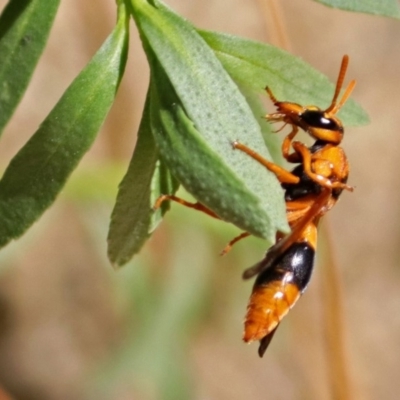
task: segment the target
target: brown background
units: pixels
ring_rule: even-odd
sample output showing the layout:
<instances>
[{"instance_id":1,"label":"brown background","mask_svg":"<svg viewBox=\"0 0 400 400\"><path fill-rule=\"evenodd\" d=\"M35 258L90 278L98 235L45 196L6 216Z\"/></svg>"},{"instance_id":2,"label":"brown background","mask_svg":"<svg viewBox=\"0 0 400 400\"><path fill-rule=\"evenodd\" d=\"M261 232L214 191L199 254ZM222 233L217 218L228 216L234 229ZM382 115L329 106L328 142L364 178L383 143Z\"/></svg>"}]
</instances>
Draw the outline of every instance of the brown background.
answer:
<instances>
[{"instance_id":1,"label":"brown background","mask_svg":"<svg viewBox=\"0 0 400 400\"><path fill-rule=\"evenodd\" d=\"M187 399L334 399L332 363L329 354L323 304L326 293L321 284L324 272L324 262L322 257L309 290L283 324L263 360L256 357L256 345L246 346L240 341L241 324L251 283L240 282L240 271L261 256L264 244L256 239L247 239L222 260L217 257L218 251L237 231L221 223L205 221L206 217L176 207L140 256L119 273L113 272L105 257L107 225L118 183L133 149L148 80L148 70L135 27L132 26L131 49L126 73L116 102L95 144L56 203L21 240L9 246L1 253L0 298L0 383L18 399L141 399L178 398L178 392L188 386ZM349 78L357 78L357 86L353 96L370 114L370 126L347 129L343 145L351 162L350 184L357 186L353 194L346 193L328 218L342 285L345 325L337 328L344 334L351 399L398 399L400 339L399 191L400 147L400 25L396 20L333 10L311 1L286 0L279 3L291 51L335 80L342 54L350 54ZM0 153L3 168L34 131L75 76L88 61L112 28L115 18L115 2L103 0L91 1L68 0L62 2L46 49L24 98L4 133ZM169 0L168 4L199 27L221 31L271 43L276 42L269 1ZM192 276L198 276L201 282L193 313L163 330L195 291L197 283ZM184 371L176 389L169 387L175 366ZM154 343L139 336L146 324L153 326ZM158 348L158 330L172 334L164 347ZM148 279L151 284L141 286L142 279ZM162 298L159 303L151 301L158 295Z\"/></svg>"}]
</instances>

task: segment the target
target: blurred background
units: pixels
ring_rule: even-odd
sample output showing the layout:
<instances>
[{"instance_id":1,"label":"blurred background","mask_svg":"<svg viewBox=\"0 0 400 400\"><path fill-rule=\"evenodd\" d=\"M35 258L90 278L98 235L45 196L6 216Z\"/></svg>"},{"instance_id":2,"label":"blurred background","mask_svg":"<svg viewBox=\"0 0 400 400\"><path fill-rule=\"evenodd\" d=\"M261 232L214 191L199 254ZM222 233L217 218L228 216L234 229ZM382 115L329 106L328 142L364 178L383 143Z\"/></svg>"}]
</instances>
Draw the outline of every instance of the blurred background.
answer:
<instances>
[{"instance_id":1,"label":"blurred background","mask_svg":"<svg viewBox=\"0 0 400 400\"><path fill-rule=\"evenodd\" d=\"M282 324L263 360L257 357L257 344L246 346L241 341L242 323L252 283L241 281L241 271L259 259L266 250L262 240L252 238L242 241L225 257L217 256L226 243L239 232L236 228L176 205L136 259L119 271L114 271L106 258L107 227L118 187L133 151L148 81L147 65L134 25L132 30L129 60L117 100L92 150L88 153L53 206L25 236L0 252L0 386L0 399L48 400L208 399L212 400L267 399L397 399L400 362L400 269L399 265L400 207L399 153L400 143L400 26L397 20L333 10L312 1L168 0L168 4L200 28L222 31L286 47L335 81L343 53L351 55L347 80L358 79L353 97L368 111L372 123L367 127L347 128L343 144L351 164L350 184L357 187L353 194L346 193L324 221L317 265L309 290ZM62 1L51 35L28 90L4 134L0 151L2 169L46 116L71 81L87 63L113 27L116 8L113 0L84 1ZM7 3L0 0L0 10Z\"/></svg>"}]
</instances>

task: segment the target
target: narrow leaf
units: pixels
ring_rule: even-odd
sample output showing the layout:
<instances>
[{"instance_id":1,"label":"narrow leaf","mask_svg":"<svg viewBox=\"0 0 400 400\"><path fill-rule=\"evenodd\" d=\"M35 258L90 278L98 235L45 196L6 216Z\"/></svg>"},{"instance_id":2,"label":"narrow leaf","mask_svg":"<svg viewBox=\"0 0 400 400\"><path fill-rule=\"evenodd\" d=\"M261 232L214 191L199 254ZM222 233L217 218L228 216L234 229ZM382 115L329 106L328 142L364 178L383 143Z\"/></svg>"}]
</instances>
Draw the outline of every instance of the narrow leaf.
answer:
<instances>
[{"instance_id":1,"label":"narrow leaf","mask_svg":"<svg viewBox=\"0 0 400 400\"><path fill-rule=\"evenodd\" d=\"M210 49L190 24L173 13L159 2L155 7L142 0L131 0L135 17L142 35L153 72L154 84L157 88L158 101L165 112L163 122L165 130L155 137L161 155L172 172L189 192L224 219L256 235L273 241L276 229L287 231L287 226L282 191L275 177L247 155L232 149L231 143L236 140L246 144L266 157L270 158L262 139L260 128L243 96ZM166 147L158 141L164 134L171 143L171 147ZM185 148L190 149L189 160L180 158ZM164 97L169 93L176 93L176 99ZM147 45L150 46L156 60L154 62ZM158 62L166 75L159 74ZM172 127L174 123L178 129L176 137ZM221 182L230 180L233 175L235 183ZM155 107L152 107L152 116L156 114ZM220 189L229 187L229 191ZM203 174L200 180L198 174Z\"/></svg>"},{"instance_id":2,"label":"narrow leaf","mask_svg":"<svg viewBox=\"0 0 400 400\"><path fill-rule=\"evenodd\" d=\"M297 57L287 52L270 45L230 35L206 31L199 31L202 37L215 52L221 62L232 77L242 85L260 93L264 93L264 87L269 86L278 100L296 102L304 105L311 104L325 109L331 102L335 86L322 74ZM351 98L339 113L340 117L345 125L351 126L369 123L368 114ZM337 60L338 71L342 60ZM349 81L354 77L348 77Z\"/></svg>"},{"instance_id":3,"label":"narrow leaf","mask_svg":"<svg viewBox=\"0 0 400 400\"><path fill-rule=\"evenodd\" d=\"M333 8L337 8L348 11L360 12L365 13L395 18L400 18L400 8L398 0L382 0L378 1L374 0L313 0L315 1Z\"/></svg>"},{"instance_id":4,"label":"narrow leaf","mask_svg":"<svg viewBox=\"0 0 400 400\"><path fill-rule=\"evenodd\" d=\"M261 133L262 133L264 141L272 157L274 162L280 165L285 162L284 161L281 148L282 144L282 139L276 133L272 128L272 124L268 123L264 118L260 118L266 114L264 105L259 97L251 89L246 86L242 85L238 82L238 85L240 89L251 109L255 118L260 120Z\"/></svg>"},{"instance_id":5,"label":"narrow leaf","mask_svg":"<svg viewBox=\"0 0 400 400\"><path fill-rule=\"evenodd\" d=\"M222 199L232 199L232 193L240 197L240 203L232 210L227 211L227 207L219 209L218 215L224 219L228 219L236 225L241 226L243 215L248 215L248 222L250 221L254 229L261 231L265 228L257 217L257 197L248 191L244 181L240 179L226 167L223 160L209 148L208 144L197 130L183 108L174 92L161 68L156 69L153 63L151 101L151 120L153 124L153 133L163 158L173 173L180 182L185 182L185 186L189 192L194 193L199 197L211 204L215 204ZM235 152L231 150L231 154Z\"/></svg>"},{"instance_id":6,"label":"narrow leaf","mask_svg":"<svg viewBox=\"0 0 400 400\"><path fill-rule=\"evenodd\" d=\"M112 214L108 240L108 257L115 266L122 266L132 258L140 249L146 240L157 226L166 210L164 202L164 209L154 212L152 208L157 198L162 194L173 194L179 186L172 177L163 162L159 159L159 155L151 132L149 98L146 103L138 133L138 138L132 159L127 172L120 185L117 200Z\"/></svg>"},{"instance_id":7,"label":"narrow leaf","mask_svg":"<svg viewBox=\"0 0 400 400\"><path fill-rule=\"evenodd\" d=\"M69 176L92 143L114 99L125 65L128 40L128 31L127 18L124 6L120 6L117 26L91 61L73 82L38 130L13 159L7 168L0 182L0 247L21 235L51 204L64 185Z\"/></svg>"},{"instance_id":8,"label":"narrow leaf","mask_svg":"<svg viewBox=\"0 0 400 400\"><path fill-rule=\"evenodd\" d=\"M11 117L25 90L29 82L35 67L46 43L60 0L10 0L8 4L5 8L0 18L0 135Z\"/></svg>"}]
</instances>

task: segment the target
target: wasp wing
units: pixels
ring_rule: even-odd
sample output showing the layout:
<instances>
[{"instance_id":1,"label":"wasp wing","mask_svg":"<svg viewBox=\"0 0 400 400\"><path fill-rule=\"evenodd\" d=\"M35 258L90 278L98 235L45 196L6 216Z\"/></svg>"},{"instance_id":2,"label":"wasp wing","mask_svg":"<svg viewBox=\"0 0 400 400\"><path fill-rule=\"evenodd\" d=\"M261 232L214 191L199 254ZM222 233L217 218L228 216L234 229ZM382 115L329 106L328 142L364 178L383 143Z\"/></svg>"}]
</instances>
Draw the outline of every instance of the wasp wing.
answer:
<instances>
[{"instance_id":1,"label":"wasp wing","mask_svg":"<svg viewBox=\"0 0 400 400\"><path fill-rule=\"evenodd\" d=\"M272 246L267 252L264 258L259 262L245 270L242 275L243 279L249 279L270 268L274 265L277 259L294 243L298 240L304 230L315 218L319 217L324 213L324 209L328 202L331 196L331 189L324 188L304 217L297 222L292 228L292 232Z\"/></svg>"}]
</instances>

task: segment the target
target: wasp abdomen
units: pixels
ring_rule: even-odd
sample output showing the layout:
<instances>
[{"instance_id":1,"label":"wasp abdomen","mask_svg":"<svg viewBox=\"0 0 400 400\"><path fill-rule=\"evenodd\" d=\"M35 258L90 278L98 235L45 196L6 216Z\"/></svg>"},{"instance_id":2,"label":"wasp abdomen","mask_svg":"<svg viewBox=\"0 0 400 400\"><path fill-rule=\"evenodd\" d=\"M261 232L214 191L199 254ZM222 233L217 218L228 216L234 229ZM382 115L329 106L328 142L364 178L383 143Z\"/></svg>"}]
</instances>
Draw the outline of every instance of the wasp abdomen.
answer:
<instances>
[{"instance_id":1,"label":"wasp abdomen","mask_svg":"<svg viewBox=\"0 0 400 400\"><path fill-rule=\"evenodd\" d=\"M280 257L272 267L260 273L255 282L252 294L250 298L245 319L245 328L243 338L244 342L249 342L262 339L273 331L295 303L305 289L310 279L313 267L315 251L308 242L296 242Z\"/></svg>"}]
</instances>

